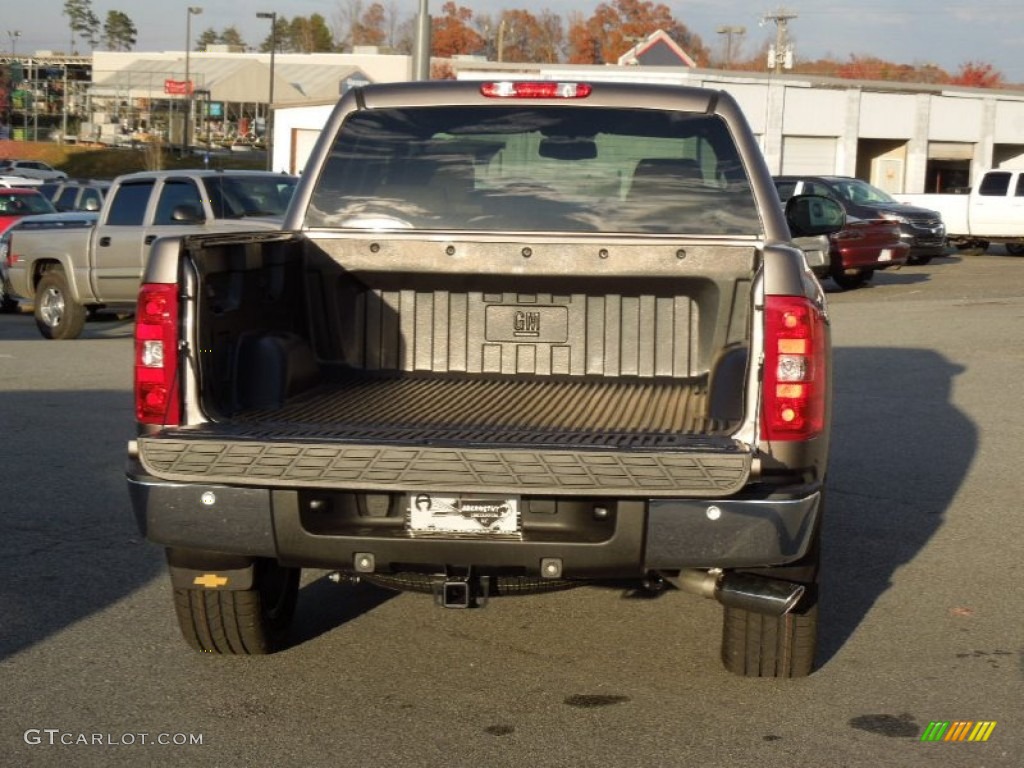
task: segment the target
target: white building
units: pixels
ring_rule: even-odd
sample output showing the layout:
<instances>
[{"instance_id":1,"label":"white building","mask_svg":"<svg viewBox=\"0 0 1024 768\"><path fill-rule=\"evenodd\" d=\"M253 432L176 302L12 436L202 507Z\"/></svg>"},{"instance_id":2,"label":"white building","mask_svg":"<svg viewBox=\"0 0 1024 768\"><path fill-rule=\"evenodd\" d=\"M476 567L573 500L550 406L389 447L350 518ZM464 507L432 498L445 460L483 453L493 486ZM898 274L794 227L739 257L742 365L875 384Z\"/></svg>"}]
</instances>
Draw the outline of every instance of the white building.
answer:
<instances>
[{"instance_id":1,"label":"white building","mask_svg":"<svg viewBox=\"0 0 1024 768\"><path fill-rule=\"evenodd\" d=\"M567 80L620 80L697 85L725 90L738 100L752 126L773 173L840 174L861 177L891 192L937 191L969 185L988 167L1024 168L1024 92L879 81L857 81L796 75L705 70L681 66L590 66L493 63L473 57L447 61L459 79L532 78ZM334 54L278 54L274 66L274 127L272 169L300 172L330 111L346 88L365 82L393 82L411 78L410 56L372 53ZM184 52L150 53L94 53L92 95L106 112L95 111L111 131L124 122L123 110L133 105L157 103L179 107L179 124L184 97L165 95L165 81L185 81L186 60ZM187 69L200 97L197 127L200 131L216 122L202 102L228 105L223 120L247 118L257 123L266 116L270 77L270 56L266 53L211 53L189 53Z\"/></svg>"}]
</instances>

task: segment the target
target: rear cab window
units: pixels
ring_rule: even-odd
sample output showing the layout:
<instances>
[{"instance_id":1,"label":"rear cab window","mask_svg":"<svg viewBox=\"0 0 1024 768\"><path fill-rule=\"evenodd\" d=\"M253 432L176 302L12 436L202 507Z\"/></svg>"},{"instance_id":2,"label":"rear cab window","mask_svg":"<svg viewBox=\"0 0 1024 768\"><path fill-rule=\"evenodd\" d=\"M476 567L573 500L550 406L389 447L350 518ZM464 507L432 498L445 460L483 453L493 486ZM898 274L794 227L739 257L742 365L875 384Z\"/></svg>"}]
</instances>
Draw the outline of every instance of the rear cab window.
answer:
<instances>
[{"instance_id":1,"label":"rear cab window","mask_svg":"<svg viewBox=\"0 0 1024 768\"><path fill-rule=\"evenodd\" d=\"M352 114L339 131L317 185L306 218L306 227L385 228L708 235L713 236L757 235L762 231L752 190L725 122L715 115L636 108L542 106L517 104L498 106L426 107L368 110Z\"/></svg>"}]
</instances>

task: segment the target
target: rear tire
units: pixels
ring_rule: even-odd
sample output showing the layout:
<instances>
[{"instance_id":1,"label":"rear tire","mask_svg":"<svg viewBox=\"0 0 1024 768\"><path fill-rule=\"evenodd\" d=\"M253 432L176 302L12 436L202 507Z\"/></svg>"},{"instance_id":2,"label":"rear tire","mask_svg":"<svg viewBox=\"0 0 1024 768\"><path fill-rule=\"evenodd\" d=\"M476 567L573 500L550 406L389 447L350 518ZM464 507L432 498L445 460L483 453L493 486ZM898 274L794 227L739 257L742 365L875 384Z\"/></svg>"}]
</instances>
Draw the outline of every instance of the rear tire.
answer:
<instances>
[{"instance_id":1,"label":"rear tire","mask_svg":"<svg viewBox=\"0 0 1024 768\"><path fill-rule=\"evenodd\" d=\"M62 269L56 268L50 270L43 274L36 288L34 315L38 329L45 338L57 340L76 339L82 332L86 319L86 309L71 297L66 277Z\"/></svg>"},{"instance_id":2,"label":"rear tire","mask_svg":"<svg viewBox=\"0 0 1024 768\"><path fill-rule=\"evenodd\" d=\"M967 240L957 242L955 246L958 251L976 253L985 253L989 246L989 242L984 240Z\"/></svg>"},{"instance_id":3,"label":"rear tire","mask_svg":"<svg viewBox=\"0 0 1024 768\"><path fill-rule=\"evenodd\" d=\"M1005 247L1007 251L1010 255L1019 256L1024 256L1024 243L1007 243Z\"/></svg>"},{"instance_id":4,"label":"rear tire","mask_svg":"<svg viewBox=\"0 0 1024 768\"><path fill-rule=\"evenodd\" d=\"M840 268L834 268L830 274L832 281L840 288L844 290L856 289L870 281L873 275L873 270L844 270Z\"/></svg>"},{"instance_id":5,"label":"rear tire","mask_svg":"<svg viewBox=\"0 0 1024 768\"><path fill-rule=\"evenodd\" d=\"M7 280L3 280L2 284L0 284L0 313L5 314L12 314L19 312L19 302L13 295L10 284Z\"/></svg>"},{"instance_id":6,"label":"rear tire","mask_svg":"<svg viewBox=\"0 0 1024 768\"><path fill-rule=\"evenodd\" d=\"M272 561L261 560L256 563L252 589L231 591L212 589L174 589L174 601L180 630L187 643L197 651L228 655L257 655L273 653L282 647L296 608L300 569L283 567Z\"/></svg>"},{"instance_id":7,"label":"rear tire","mask_svg":"<svg viewBox=\"0 0 1024 768\"><path fill-rule=\"evenodd\" d=\"M748 677L796 678L808 676L814 669L814 662L817 649L821 550L821 527L814 532L808 553L798 561L789 565L770 569L752 569L752 573L802 584L806 590L798 605L789 613L782 616L771 616L728 606L724 608L721 656L725 668L735 674Z\"/></svg>"},{"instance_id":8,"label":"rear tire","mask_svg":"<svg viewBox=\"0 0 1024 768\"><path fill-rule=\"evenodd\" d=\"M747 677L792 678L808 676L813 670L817 645L818 606L816 589L809 588L797 609L780 617L766 615L726 606L724 612L722 643L722 660L725 667L735 674Z\"/></svg>"}]
</instances>

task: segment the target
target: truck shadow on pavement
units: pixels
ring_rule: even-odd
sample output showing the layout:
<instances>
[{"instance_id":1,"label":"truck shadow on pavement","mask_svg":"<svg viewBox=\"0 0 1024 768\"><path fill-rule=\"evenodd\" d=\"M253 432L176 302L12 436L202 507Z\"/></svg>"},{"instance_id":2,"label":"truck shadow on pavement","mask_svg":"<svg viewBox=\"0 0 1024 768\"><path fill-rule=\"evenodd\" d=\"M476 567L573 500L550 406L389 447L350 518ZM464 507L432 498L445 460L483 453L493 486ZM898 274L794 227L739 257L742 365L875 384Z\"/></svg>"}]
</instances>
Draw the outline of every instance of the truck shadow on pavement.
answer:
<instances>
[{"instance_id":1,"label":"truck shadow on pavement","mask_svg":"<svg viewBox=\"0 0 1024 768\"><path fill-rule=\"evenodd\" d=\"M125 444L134 432L132 396L129 392L112 390L78 391L40 389L36 391L5 391L0 406L0 461L0 506L3 529L0 544L0 660L10 656L115 603L136 591L160 572L162 557L140 537L132 514L124 478Z\"/></svg>"},{"instance_id":2,"label":"truck shadow on pavement","mask_svg":"<svg viewBox=\"0 0 1024 768\"><path fill-rule=\"evenodd\" d=\"M835 656L883 594L891 588L895 572L918 555L941 526L971 465L979 440L976 425L952 404L951 393L955 378L965 370L934 351L924 349L838 348L834 350L834 404L827 507L823 535L823 559L819 667ZM920 595L922 602L934 596Z\"/></svg>"},{"instance_id":3,"label":"truck shadow on pavement","mask_svg":"<svg viewBox=\"0 0 1024 768\"><path fill-rule=\"evenodd\" d=\"M354 584L334 584L325 576L303 585L300 590L295 622L290 631L288 641L289 646L298 646L336 629L398 596L398 592L364 583Z\"/></svg>"}]
</instances>

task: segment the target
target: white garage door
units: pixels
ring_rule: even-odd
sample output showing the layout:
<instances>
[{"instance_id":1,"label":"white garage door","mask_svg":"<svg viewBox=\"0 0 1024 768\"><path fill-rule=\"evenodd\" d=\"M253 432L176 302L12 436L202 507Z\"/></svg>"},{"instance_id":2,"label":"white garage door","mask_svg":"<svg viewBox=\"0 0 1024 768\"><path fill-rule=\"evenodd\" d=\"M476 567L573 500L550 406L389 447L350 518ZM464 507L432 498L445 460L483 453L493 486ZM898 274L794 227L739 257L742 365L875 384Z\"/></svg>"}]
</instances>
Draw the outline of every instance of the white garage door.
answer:
<instances>
[{"instance_id":1,"label":"white garage door","mask_svg":"<svg viewBox=\"0 0 1024 768\"><path fill-rule=\"evenodd\" d=\"M783 137L781 173L785 175L830 175L836 172L837 139L833 137Z\"/></svg>"},{"instance_id":2,"label":"white garage door","mask_svg":"<svg viewBox=\"0 0 1024 768\"><path fill-rule=\"evenodd\" d=\"M292 133L290 167L290 173L299 174L305 169L305 165L319 136L321 131L316 129L293 128Z\"/></svg>"}]
</instances>

